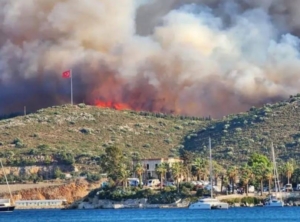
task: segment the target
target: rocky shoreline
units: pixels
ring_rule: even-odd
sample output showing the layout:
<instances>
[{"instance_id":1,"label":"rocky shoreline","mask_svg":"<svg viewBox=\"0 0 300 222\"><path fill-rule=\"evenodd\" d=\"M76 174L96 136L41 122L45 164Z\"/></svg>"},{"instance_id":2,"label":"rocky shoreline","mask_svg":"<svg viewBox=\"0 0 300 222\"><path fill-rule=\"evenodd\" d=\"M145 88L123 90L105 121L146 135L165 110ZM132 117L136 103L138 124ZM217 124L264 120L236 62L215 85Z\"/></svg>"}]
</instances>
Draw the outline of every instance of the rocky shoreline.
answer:
<instances>
[{"instance_id":1,"label":"rocky shoreline","mask_svg":"<svg viewBox=\"0 0 300 222\"><path fill-rule=\"evenodd\" d=\"M83 201L79 201L72 204L65 209L131 209L158 208L184 208L188 207L190 203L189 201L179 200L174 203L168 204L151 204L147 203L147 199L146 198L140 199L130 199L122 201L103 200L95 198L92 200L87 202Z\"/></svg>"},{"instance_id":2,"label":"rocky shoreline","mask_svg":"<svg viewBox=\"0 0 300 222\"><path fill-rule=\"evenodd\" d=\"M168 204L151 204L147 203L147 199L146 198L140 199L130 199L122 201L105 200L99 199L95 198L91 199L88 201L78 201L65 208L68 209L137 209L170 208L187 208L191 202L187 200L179 200L174 203ZM239 203L235 203L228 205L232 208L241 207L263 207L263 203L255 204L241 203L243 202ZM300 201L292 201L285 203L284 207L290 207L294 206L295 207L300 206Z\"/></svg>"}]
</instances>

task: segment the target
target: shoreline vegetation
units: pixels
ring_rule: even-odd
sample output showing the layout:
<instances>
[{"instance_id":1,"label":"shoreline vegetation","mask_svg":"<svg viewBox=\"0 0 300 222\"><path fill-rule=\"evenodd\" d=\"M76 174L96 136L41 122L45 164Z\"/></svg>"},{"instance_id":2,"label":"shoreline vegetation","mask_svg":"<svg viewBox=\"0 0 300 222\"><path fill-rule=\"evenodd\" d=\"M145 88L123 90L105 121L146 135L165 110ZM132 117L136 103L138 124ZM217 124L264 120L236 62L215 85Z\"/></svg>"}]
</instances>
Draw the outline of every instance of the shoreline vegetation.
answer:
<instances>
[{"instance_id":1,"label":"shoreline vegetation","mask_svg":"<svg viewBox=\"0 0 300 222\"><path fill-rule=\"evenodd\" d=\"M131 188L130 190L113 190L109 191L109 188L103 189L97 189L92 191L84 198L66 207L65 209L133 209L163 208L187 208L191 202L192 203L203 197L208 195L208 192L203 192L203 190L193 191L188 189L189 183L185 183L180 188L178 193L176 187L166 187L162 190L154 189ZM262 207L266 198L267 198L268 194L264 194L261 196L257 193L252 193L247 196L244 194L238 194L218 195L215 197L223 202L228 203L230 207ZM300 196L298 192L291 196L291 192L288 196L283 196L285 206L300 206Z\"/></svg>"}]
</instances>

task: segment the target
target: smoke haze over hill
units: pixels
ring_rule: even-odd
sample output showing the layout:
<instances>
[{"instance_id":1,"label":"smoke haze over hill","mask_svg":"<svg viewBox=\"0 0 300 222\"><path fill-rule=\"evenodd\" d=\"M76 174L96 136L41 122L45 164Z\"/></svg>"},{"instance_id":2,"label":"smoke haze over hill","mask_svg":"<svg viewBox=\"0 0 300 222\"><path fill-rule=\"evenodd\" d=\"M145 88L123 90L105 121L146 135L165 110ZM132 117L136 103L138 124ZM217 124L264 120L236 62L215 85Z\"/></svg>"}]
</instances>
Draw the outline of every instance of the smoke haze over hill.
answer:
<instances>
[{"instance_id":1,"label":"smoke haze over hill","mask_svg":"<svg viewBox=\"0 0 300 222\"><path fill-rule=\"evenodd\" d=\"M298 93L300 70L299 44L300 24L300 7L297 0L185 0L123 0L118 2L110 0L33 0L21 1L1 0L0 9L0 114L22 110L25 105L32 110L42 107L69 102L70 80L61 78L62 71L73 68L74 101L93 104L98 100L108 103L121 103L135 110L143 110L190 115L219 117L230 113L243 111L252 106L274 101Z\"/></svg>"}]
</instances>

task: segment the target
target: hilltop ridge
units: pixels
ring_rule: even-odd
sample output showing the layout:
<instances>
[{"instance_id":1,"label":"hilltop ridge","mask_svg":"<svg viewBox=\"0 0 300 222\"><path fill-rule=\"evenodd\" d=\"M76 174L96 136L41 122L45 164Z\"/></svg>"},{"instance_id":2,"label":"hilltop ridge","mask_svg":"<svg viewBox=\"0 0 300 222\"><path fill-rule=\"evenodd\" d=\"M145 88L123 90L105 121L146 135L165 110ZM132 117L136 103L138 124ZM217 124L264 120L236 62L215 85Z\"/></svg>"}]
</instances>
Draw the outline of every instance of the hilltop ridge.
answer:
<instances>
[{"instance_id":1,"label":"hilltop ridge","mask_svg":"<svg viewBox=\"0 0 300 222\"><path fill-rule=\"evenodd\" d=\"M178 156L180 148L183 148L182 142L185 135L196 131L204 127L209 122L202 118L190 117L177 117L170 115L130 111L119 111L107 108L101 108L93 106L88 106L84 104L72 105L55 106L39 110L35 113L30 114L0 121L0 156L7 158L7 164L17 165L22 164L27 165L60 162L68 164L74 163L88 165L97 164L98 158L104 151L105 147L115 145L123 149L125 155L129 156L134 155L140 158L152 158L174 156Z\"/></svg>"},{"instance_id":2,"label":"hilltop ridge","mask_svg":"<svg viewBox=\"0 0 300 222\"><path fill-rule=\"evenodd\" d=\"M298 159L300 152L300 96L299 94L284 101L272 104L266 104L260 108L253 107L247 112L225 116L221 119L210 119L194 117L176 116L158 113L138 112L127 110L119 111L107 108L101 108L84 104L55 106L40 110L29 115L6 119L0 121L0 156L5 157L7 165L32 165L61 163L69 165L73 164L98 167L99 157L104 151L105 147L114 145L120 147L129 158L145 158L178 157L181 150L186 149L204 157L208 156L207 141L208 136L212 138L214 158L225 165L232 162L239 164L245 161L251 153L258 152L269 156L271 143L274 143L276 154L282 161L291 158Z\"/></svg>"},{"instance_id":3,"label":"hilltop ridge","mask_svg":"<svg viewBox=\"0 0 300 222\"><path fill-rule=\"evenodd\" d=\"M207 125L207 127L200 130L196 133L185 138L184 144L187 149L203 155L207 154L207 141L203 139L211 136L214 155L215 158L227 162L245 162L251 153L258 152L270 157L272 141L274 145L277 157L284 161L290 158L299 159L300 155L300 94L289 98L285 101L279 102L272 104L266 104L260 108L253 107L247 112L226 116L221 120L217 120Z\"/></svg>"}]
</instances>

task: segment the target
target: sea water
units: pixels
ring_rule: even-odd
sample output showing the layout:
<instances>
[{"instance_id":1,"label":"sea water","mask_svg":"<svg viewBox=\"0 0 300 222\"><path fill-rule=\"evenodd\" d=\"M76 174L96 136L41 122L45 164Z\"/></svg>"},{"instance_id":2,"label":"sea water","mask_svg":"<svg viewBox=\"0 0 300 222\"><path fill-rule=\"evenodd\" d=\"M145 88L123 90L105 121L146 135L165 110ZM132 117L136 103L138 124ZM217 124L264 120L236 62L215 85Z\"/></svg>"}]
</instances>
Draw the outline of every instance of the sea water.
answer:
<instances>
[{"instance_id":1,"label":"sea water","mask_svg":"<svg viewBox=\"0 0 300 222\"><path fill-rule=\"evenodd\" d=\"M239 221L263 222L268 221L276 222L283 221L281 222L292 221L300 221L300 207L267 208L259 207L255 207L253 208L231 208L227 210L200 210L178 209L131 209L109 210L28 210L16 210L11 213L0 213L0 222L60 222L106 222L138 221L143 222L178 221L182 222L189 221L197 221L201 222L208 221L228 221L232 222Z\"/></svg>"}]
</instances>

